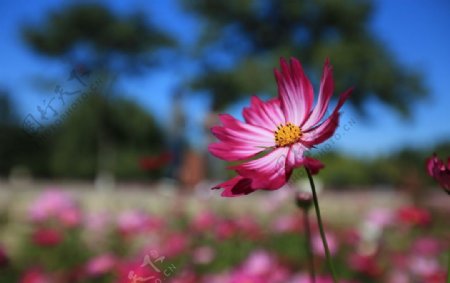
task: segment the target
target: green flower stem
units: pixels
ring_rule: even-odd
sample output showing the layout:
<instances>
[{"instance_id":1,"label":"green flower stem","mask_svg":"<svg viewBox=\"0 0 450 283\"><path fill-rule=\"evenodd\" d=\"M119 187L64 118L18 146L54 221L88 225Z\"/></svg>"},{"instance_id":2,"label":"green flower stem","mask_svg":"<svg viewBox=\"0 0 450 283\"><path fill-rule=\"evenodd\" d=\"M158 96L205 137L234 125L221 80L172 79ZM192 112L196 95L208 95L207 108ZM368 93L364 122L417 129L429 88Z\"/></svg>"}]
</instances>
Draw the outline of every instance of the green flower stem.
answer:
<instances>
[{"instance_id":1,"label":"green flower stem","mask_svg":"<svg viewBox=\"0 0 450 283\"><path fill-rule=\"evenodd\" d=\"M338 281L333 263L330 254L322 222L321 217L319 205L316 191L313 179L311 174L308 168L305 167L306 172L309 180L313 195L313 200L316 213L319 227L319 229L323 244L325 251L328 266L332 274L333 280L334 283L338 283Z\"/></svg>"},{"instance_id":2,"label":"green flower stem","mask_svg":"<svg viewBox=\"0 0 450 283\"><path fill-rule=\"evenodd\" d=\"M303 217L305 230L306 238L306 249L308 258L310 279L311 283L315 283L315 272L313 256L311 246L311 233L310 228L309 213L308 215L309 210L307 209L302 209L303 211Z\"/></svg>"}]
</instances>

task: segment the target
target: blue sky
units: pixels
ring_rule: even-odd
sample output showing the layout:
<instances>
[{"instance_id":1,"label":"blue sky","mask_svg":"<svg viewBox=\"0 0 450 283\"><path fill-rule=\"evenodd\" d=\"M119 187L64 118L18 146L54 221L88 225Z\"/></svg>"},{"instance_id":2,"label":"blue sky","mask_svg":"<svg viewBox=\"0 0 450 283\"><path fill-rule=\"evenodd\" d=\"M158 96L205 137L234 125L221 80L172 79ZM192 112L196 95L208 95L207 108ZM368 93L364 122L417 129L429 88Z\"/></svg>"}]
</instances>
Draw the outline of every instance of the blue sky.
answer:
<instances>
[{"instance_id":1,"label":"blue sky","mask_svg":"<svg viewBox=\"0 0 450 283\"><path fill-rule=\"evenodd\" d=\"M385 154L405 146L422 147L431 146L439 141L450 140L450 126L448 122L450 105L450 73L448 69L450 65L450 39L448 32L450 25L450 2L444 0L438 1L400 0L378 0L372 23L375 32L403 65L420 69L425 76L425 81L430 91L430 98L413 106L413 119L405 120L389 108L374 101L368 108L371 119L365 120L357 116L350 107L345 108L342 122L355 121L351 129L346 131L341 127L342 138L333 141L333 147L357 156L374 156ZM47 11L58 7L62 1L51 0L35 1L17 0L13 1L2 1L0 8L3 12L0 22L0 59L2 63L0 70L0 88L5 88L11 92L23 118L29 113L36 113L36 107L55 93L35 90L33 78L38 74L50 79L60 77L63 81L68 75L70 68L55 61L37 56L23 43L20 34L20 26L25 22L36 23L44 18ZM146 76L138 78L119 78L118 84L127 97L136 101L151 112L161 121L167 120L170 106L170 95L174 86L179 80L179 72L188 74L189 70L166 70L150 73ZM108 2L116 11L131 11L137 8L146 11L154 22L177 36L187 44L192 43L198 30L195 20L183 15L172 1L153 1L159 5L148 6L149 1L136 1L130 6L128 1L118 1ZM200 124L208 106L208 101L200 95L185 100L185 107L192 114L191 125ZM197 141L199 131L198 127L189 135L192 141ZM229 109L233 113L238 114L244 102ZM157 101L154 94L160 94ZM203 144L196 142L200 148Z\"/></svg>"}]
</instances>

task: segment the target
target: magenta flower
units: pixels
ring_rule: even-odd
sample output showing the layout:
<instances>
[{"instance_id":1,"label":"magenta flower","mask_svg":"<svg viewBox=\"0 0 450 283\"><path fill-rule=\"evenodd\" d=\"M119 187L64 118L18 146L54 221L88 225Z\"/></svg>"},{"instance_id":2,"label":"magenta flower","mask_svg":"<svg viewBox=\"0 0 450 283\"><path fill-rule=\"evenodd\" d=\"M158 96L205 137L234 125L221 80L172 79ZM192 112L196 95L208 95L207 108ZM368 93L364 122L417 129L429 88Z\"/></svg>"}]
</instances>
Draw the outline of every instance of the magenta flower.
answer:
<instances>
[{"instance_id":1,"label":"magenta flower","mask_svg":"<svg viewBox=\"0 0 450 283\"><path fill-rule=\"evenodd\" d=\"M70 194L59 189L50 189L43 192L31 205L28 211L28 216L31 221L35 223L40 223L55 219L67 227L75 227L79 225L82 217L80 209L77 203Z\"/></svg>"},{"instance_id":2,"label":"magenta flower","mask_svg":"<svg viewBox=\"0 0 450 283\"><path fill-rule=\"evenodd\" d=\"M107 253L92 258L86 263L85 270L88 276L92 277L96 277L101 276L110 272L114 270L118 261L114 255Z\"/></svg>"},{"instance_id":3,"label":"magenta flower","mask_svg":"<svg viewBox=\"0 0 450 283\"><path fill-rule=\"evenodd\" d=\"M10 261L5 249L4 248L1 244L0 246L0 271L3 268L7 267L9 265L9 261Z\"/></svg>"},{"instance_id":4,"label":"magenta flower","mask_svg":"<svg viewBox=\"0 0 450 283\"><path fill-rule=\"evenodd\" d=\"M19 281L21 283L49 283L54 282L49 276L39 269L37 268L31 268L24 273Z\"/></svg>"},{"instance_id":5,"label":"magenta flower","mask_svg":"<svg viewBox=\"0 0 450 283\"><path fill-rule=\"evenodd\" d=\"M324 246L323 246L321 238L319 234L315 234L312 238L312 249L314 253L315 254L319 256L325 257L326 256ZM339 248L339 244L336 238L333 234L330 233L326 233L326 237L328 245L330 252L331 256L337 253Z\"/></svg>"},{"instance_id":6,"label":"magenta flower","mask_svg":"<svg viewBox=\"0 0 450 283\"><path fill-rule=\"evenodd\" d=\"M62 233L54 229L48 228L39 228L39 229L35 231L32 235L32 242L38 246L47 247L51 247L59 245L63 240L63 236Z\"/></svg>"},{"instance_id":7,"label":"magenta flower","mask_svg":"<svg viewBox=\"0 0 450 283\"><path fill-rule=\"evenodd\" d=\"M433 156L427 159L427 168L428 174L436 180L449 195L450 193L450 157L447 158L447 164L445 164L442 160L438 159L436 155L434 154Z\"/></svg>"},{"instance_id":8,"label":"magenta flower","mask_svg":"<svg viewBox=\"0 0 450 283\"><path fill-rule=\"evenodd\" d=\"M289 65L284 59L280 59L281 71L275 69L275 75L278 87L278 97L264 102L254 95L251 100L251 105L243 110L244 123L229 115L223 114L219 116L222 126L216 126L212 128L212 132L220 141L209 145L209 150L213 155L226 161L245 161L241 164L231 167L239 175L218 185L212 189L223 188L222 196L229 197L249 194L257 190L275 190L281 188L289 179L294 169L305 165L313 173L317 173L323 166L319 161L305 156L306 151L330 138L334 133L338 125L340 109L350 94L351 89L342 94L333 112L324 120L334 88L332 68L327 59L325 63L317 103L312 107L314 96L312 84L304 73L300 62L296 59L292 58Z\"/></svg>"}]
</instances>

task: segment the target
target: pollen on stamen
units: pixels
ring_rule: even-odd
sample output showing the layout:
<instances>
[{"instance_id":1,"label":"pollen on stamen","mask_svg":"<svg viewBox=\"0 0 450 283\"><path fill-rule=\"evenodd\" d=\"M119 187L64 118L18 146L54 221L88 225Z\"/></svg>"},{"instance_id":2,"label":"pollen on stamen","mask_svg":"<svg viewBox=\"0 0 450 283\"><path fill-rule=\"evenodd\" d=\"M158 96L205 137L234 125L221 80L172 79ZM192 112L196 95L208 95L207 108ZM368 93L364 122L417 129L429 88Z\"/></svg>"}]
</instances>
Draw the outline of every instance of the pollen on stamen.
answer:
<instances>
[{"instance_id":1,"label":"pollen on stamen","mask_svg":"<svg viewBox=\"0 0 450 283\"><path fill-rule=\"evenodd\" d=\"M277 147L282 147L290 145L297 142L300 138L301 138L302 134L301 128L289 122L284 125L281 124L277 126L277 130L275 132L275 142Z\"/></svg>"}]
</instances>

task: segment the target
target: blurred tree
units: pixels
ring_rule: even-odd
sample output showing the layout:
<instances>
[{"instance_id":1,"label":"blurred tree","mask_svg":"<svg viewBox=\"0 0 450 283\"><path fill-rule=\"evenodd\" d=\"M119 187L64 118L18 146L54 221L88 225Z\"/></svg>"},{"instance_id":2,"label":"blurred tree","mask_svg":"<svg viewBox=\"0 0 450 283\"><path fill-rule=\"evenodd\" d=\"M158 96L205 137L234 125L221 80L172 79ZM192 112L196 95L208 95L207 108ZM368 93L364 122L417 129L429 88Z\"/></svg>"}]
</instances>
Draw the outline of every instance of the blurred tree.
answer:
<instances>
[{"instance_id":1,"label":"blurred tree","mask_svg":"<svg viewBox=\"0 0 450 283\"><path fill-rule=\"evenodd\" d=\"M320 176L327 184L333 184L335 188L363 187L367 188L376 185L400 188L398 187L410 188L416 185L423 194L429 191L423 190L424 186L436 186L435 181L427 174L426 167L426 160L435 152L441 159L445 159L450 151L450 141L443 141L432 146L423 148L417 148L407 147L391 153L385 156L381 155L370 159L364 158L358 158L340 154L336 152L331 151L324 154L319 154L320 160L329 167L334 169L321 171Z\"/></svg>"},{"instance_id":2,"label":"blurred tree","mask_svg":"<svg viewBox=\"0 0 450 283\"><path fill-rule=\"evenodd\" d=\"M15 111L14 106L7 91L3 90L0 90L0 125L10 125L14 124L17 120L17 114Z\"/></svg>"},{"instance_id":3,"label":"blurred tree","mask_svg":"<svg viewBox=\"0 0 450 283\"><path fill-rule=\"evenodd\" d=\"M369 0L309 0L305 1L251 0L210 1L206 0L182 1L187 10L200 17L203 29L198 45L197 55L203 64L203 72L192 81L193 88L208 90L213 94L213 109L218 110L253 92L275 92L275 85L271 70L278 65L278 57L296 57L301 60L308 74L313 75L313 81L318 82L320 78L321 68L325 58L329 57L335 69L336 90L340 92L351 86L355 86L355 91L351 98L351 103L364 115L364 103L371 98L375 98L405 115L409 114L411 103L427 94L420 76L415 70L401 66L380 40L376 38L370 28L370 21L374 8Z\"/></svg>"},{"instance_id":4,"label":"blurred tree","mask_svg":"<svg viewBox=\"0 0 450 283\"><path fill-rule=\"evenodd\" d=\"M110 72L133 72L146 69L142 67L155 66L159 63L155 52L165 47L173 47L174 41L167 35L146 21L146 16L142 13L138 12L127 17L115 15L107 8L99 4L80 4L65 7L62 11L50 13L46 21L40 25L26 25L23 29L23 34L26 41L35 50L41 54L54 58L65 60L74 66L85 65L96 71L104 69Z\"/></svg>"},{"instance_id":5,"label":"blurred tree","mask_svg":"<svg viewBox=\"0 0 450 283\"><path fill-rule=\"evenodd\" d=\"M143 109L133 102L118 98L107 100L100 96L92 95L82 100L74 111L71 111L60 127L55 130L54 139L54 145L51 155L51 169L57 177L94 178L97 171L96 164L96 157L99 152L103 151L107 157L103 169L114 173L119 179L142 178L147 177L148 173L140 169L138 161L144 155L152 155L162 151L163 133L150 115ZM99 148L96 135L101 129L109 133L109 137L114 140L114 144L104 144L103 148ZM107 113L102 120L97 120L97 110L100 106ZM155 169L154 175L163 173Z\"/></svg>"},{"instance_id":6,"label":"blurred tree","mask_svg":"<svg viewBox=\"0 0 450 283\"><path fill-rule=\"evenodd\" d=\"M23 29L23 35L27 43L38 53L71 65L75 71L80 68L89 73L94 73L103 81L111 81L113 76L129 74L141 74L150 67L155 67L162 63L158 51L174 46L174 41L166 34L147 21L143 13L136 13L127 17L114 14L107 8L99 4L87 4L66 5L62 10L50 13L45 22L40 25L26 25ZM138 135L143 136L142 130L156 130L155 125L147 127L144 123L151 122L150 118L134 105L126 104L120 107L116 104L110 106L105 97L117 92L114 88L104 87L96 89L92 95L97 97L85 101L96 105L80 109L79 115L73 115L72 120L62 124L63 129L56 131L52 167L58 175L68 175L68 166L74 165L74 175L86 177L91 175L95 171L99 174L115 172L126 174L127 169L121 169L111 162L122 162L121 153L115 150L127 148ZM117 121L114 115L120 114L122 121ZM122 123L130 123L128 132ZM127 156L126 164L132 164L131 158ZM123 141L130 138L127 144ZM80 161L75 165L74 160ZM135 126L140 123L141 128Z\"/></svg>"},{"instance_id":7,"label":"blurred tree","mask_svg":"<svg viewBox=\"0 0 450 283\"><path fill-rule=\"evenodd\" d=\"M48 161L49 145L38 146L33 139L28 136L18 123L18 116L10 95L7 91L0 91L0 177L8 177L14 168L27 168L33 172L41 176L47 177L49 173Z\"/></svg>"}]
</instances>

